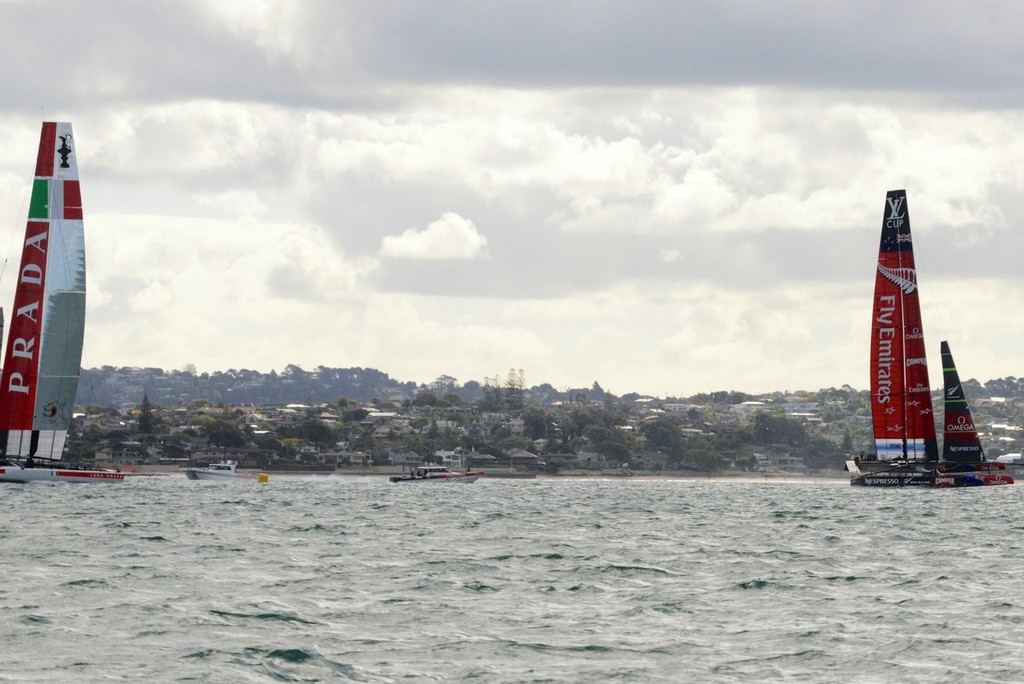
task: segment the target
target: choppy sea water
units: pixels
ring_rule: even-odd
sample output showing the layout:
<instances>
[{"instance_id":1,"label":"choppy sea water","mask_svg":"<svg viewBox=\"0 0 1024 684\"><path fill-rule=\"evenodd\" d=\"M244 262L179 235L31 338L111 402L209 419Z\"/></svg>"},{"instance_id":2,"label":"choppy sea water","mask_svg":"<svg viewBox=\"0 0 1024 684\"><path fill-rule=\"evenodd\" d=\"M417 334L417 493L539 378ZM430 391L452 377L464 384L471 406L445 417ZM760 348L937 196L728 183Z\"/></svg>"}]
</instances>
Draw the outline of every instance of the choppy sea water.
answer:
<instances>
[{"instance_id":1,"label":"choppy sea water","mask_svg":"<svg viewBox=\"0 0 1024 684\"><path fill-rule=\"evenodd\" d=\"M390 484L385 479L346 477L205 483L178 477L135 477L120 485L8 485L0 488L6 513L0 548L0 682L195 681L205 682L414 681L549 682L605 681L794 682L1020 681L1024 676L1024 487L953 490L870 490L837 483L542 479L533 481L481 480L473 484Z\"/></svg>"}]
</instances>

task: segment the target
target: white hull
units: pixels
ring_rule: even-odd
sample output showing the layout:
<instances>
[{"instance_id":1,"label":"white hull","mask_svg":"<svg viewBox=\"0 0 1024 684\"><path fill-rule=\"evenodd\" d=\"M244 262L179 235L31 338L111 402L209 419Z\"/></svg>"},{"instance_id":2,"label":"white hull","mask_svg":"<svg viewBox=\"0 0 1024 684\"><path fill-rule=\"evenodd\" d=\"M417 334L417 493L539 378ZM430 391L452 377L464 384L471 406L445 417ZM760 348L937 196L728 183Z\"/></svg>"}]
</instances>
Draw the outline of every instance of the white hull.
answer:
<instances>
[{"instance_id":1,"label":"white hull","mask_svg":"<svg viewBox=\"0 0 1024 684\"><path fill-rule=\"evenodd\" d=\"M25 483L39 482L48 483L64 482L71 483L84 483L123 482L124 474L116 471L98 470L82 470L51 468L23 468L19 466L7 465L9 466L0 466L0 482Z\"/></svg>"},{"instance_id":2,"label":"white hull","mask_svg":"<svg viewBox=\"0 0 1024 684\"><path fill-rule=\"evenodd\" d=\"M249 478L253 476L240 476L236 473L237 463L233 460L225 461L211 464L207 467L201 468L189 468L185 470L186 477L191 480L228 481L236 479L240 477L245 478Z\"/></svg>"},{"instance_id":3,"label":"white hull","mask_svg":"<svg viewBox=\"0 0 1024 684\"><path fill-rule=\"evenodd\" d=\"M193 480L222 481L229 481L239 479L235 472L211 471L204 469L188 469L185 472L187 478Z\"/></svg>"},{"instance_id":4,"label":"white hull","mask_svg":"<svg viewBox=\"0 0 1024 684\"><path fill-rule=\"evenodd\" d=\"M454 474L449 476L439 477L429 477L416 480L406 480L409 481L452 483L472 483L479 479L479 475L466 475Z\"/></svg>"}]
</instances>

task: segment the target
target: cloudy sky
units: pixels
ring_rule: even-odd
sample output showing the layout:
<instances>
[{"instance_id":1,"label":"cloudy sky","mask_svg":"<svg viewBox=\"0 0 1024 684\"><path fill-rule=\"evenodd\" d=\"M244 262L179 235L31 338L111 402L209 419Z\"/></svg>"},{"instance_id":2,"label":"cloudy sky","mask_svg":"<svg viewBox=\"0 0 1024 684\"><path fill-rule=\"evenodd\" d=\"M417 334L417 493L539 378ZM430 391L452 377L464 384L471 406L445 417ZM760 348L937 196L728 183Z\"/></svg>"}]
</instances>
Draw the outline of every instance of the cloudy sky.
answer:
<instances>
[{"instance_id":1,"label":"cloudy sky","mask_svg":"<svg viewBox=\"0 0 1024 684\"><path fill-rule=\"evenodd\" d=\"M905 186L913 222L933 382L941 381L937 343L948 338L963 376L981 379L1024 375L1024 77L1024 5L1009 2L720 0L715 2L282 0L0 0L0 243L6 258L0 301L9 309L41 119L72 121L75 128L85 204L89 275L85 366L282 370L286 365L377 368L400 380L427 383L444 374L465 382L523 369L527 382L672 396L727 388L748 392L866 386L871 297L885 191Z\"/></svg>"}]
</instances>

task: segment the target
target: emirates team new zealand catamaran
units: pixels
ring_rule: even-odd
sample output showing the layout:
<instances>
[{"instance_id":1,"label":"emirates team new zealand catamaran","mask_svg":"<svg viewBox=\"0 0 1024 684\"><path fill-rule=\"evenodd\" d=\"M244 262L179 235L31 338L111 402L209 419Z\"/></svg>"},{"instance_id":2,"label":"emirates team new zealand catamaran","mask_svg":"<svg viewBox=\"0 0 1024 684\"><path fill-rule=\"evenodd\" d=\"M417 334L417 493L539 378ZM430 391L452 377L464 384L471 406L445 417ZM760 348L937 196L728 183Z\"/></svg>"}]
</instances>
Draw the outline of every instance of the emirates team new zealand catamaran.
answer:
<instances>
[{"instance_id":1,"label":"emirates team new zealand catamaran","mask_svg":"<svg viewBox=\"0 0 1024 684\"><path fill-rule=\"evenodd\" d=\"M82 205L74 138L70 123L43 122L12 317L0 381L0 482L120 482L125 476L117 471L60 468L78 384L84 333L85 295L85 260Z\"/></svg>"},{"instance_id":2,"label":"emirates team new zealand catamaran","mask_svg":"<svg viewBox=\"0 0 1024 684\"><path fill-rule=\"evenodd\" d=\"M852 485L886 487L920 486L937 487L956 487L1013 484L1012 477L996 471L1005 470L1005 465L985 460L966 398L946 342L942 343L945 397L943 454L939 456L924 340L909 215L905 189L887 192L876 277L872 324L870 365L872 414L876 455L847 462Z\"/></svg>"}]
</instances>

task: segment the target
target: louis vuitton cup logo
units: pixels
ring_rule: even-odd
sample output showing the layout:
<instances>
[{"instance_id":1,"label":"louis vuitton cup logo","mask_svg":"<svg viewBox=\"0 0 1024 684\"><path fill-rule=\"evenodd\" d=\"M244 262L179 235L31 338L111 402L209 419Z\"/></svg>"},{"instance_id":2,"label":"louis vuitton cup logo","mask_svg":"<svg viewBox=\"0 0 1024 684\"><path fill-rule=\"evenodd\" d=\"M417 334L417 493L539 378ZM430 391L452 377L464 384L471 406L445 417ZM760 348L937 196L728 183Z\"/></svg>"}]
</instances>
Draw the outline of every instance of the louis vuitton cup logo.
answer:
<instances>
[{"instance_id":1,"label":"louis vuitton cup logo","mask_svg":"<svg viewBox=\"0 0 1024 684\"><path fill-rule=\"evenodd\" d=\"M905 212L901 213L906 196L894 196L886 198L889 208L889 213L886 219L886 226L892 228L899 228L903 226L906 216Z\"/></svg>"},{"instance_id":2,"label":"louis vuitton cup logo","mask_svg":"<svg viewBox=\"0 0 1024 684\"><path fill-rule=\"evenodd\" d=\"M71 134L63 135L58 136L61 141L61 145L57 150L57 151L61 158L60 168L70 168L68 160L72 150L68 143L71 139Z\"/></svg>"}]
</instances>

